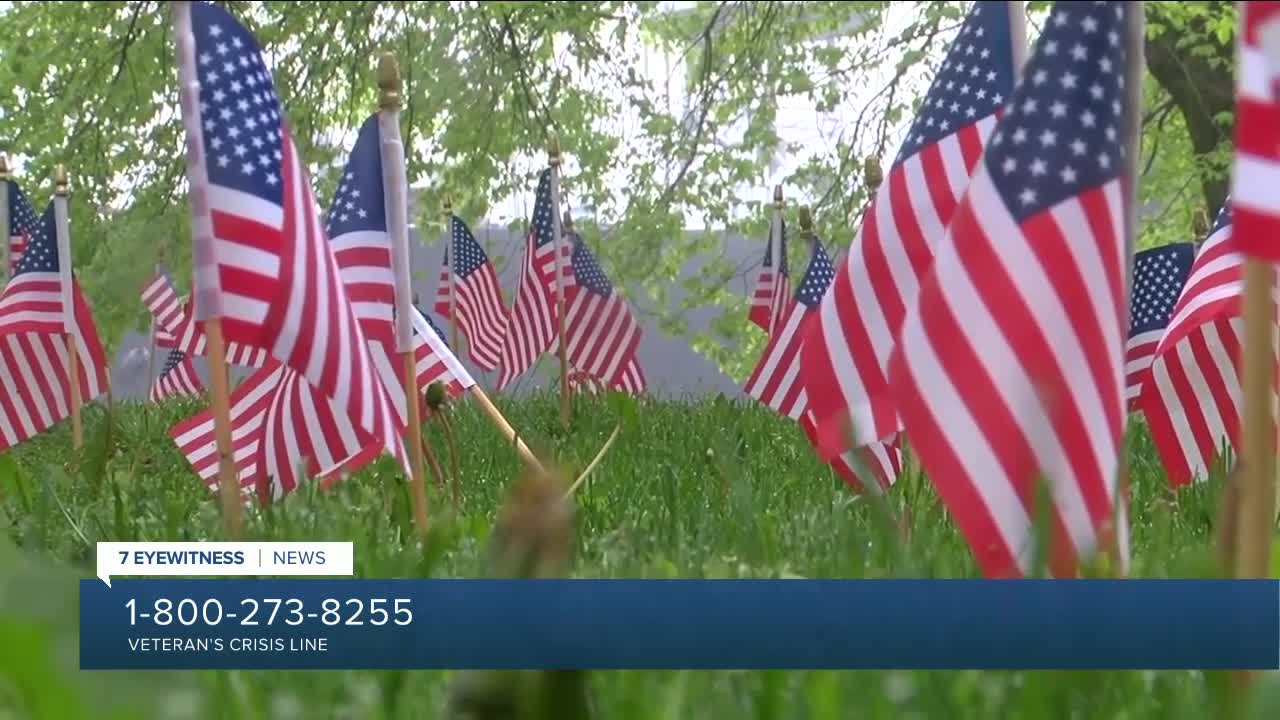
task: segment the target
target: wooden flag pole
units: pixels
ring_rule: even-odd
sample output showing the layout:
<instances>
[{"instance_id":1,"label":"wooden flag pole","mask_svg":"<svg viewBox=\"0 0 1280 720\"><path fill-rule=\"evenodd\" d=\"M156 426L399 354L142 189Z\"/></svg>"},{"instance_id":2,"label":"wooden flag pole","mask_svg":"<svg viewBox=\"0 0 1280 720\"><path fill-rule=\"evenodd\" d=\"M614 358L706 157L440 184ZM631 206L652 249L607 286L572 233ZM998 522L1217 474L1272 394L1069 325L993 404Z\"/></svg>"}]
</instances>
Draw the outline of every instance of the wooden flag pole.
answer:
<instances>
[{"instance_id":1,"label":"wooden flag pole","mask_svg":"<svg viewBox=\"0 0 1280 720\"><path fill-rule=\"evenodd\" d=\"M541 474L546 474L546 470L487 395L477 383L468 390L484 411L498 427L508 441L514 443L521 457L530 468Z\"/></svg>"},{"instance_id":2,"label":"wooden flag pole","mask_svg":"<svg viewBox=\"0 0 1280 720\"><path fill-rule=\"evenodd\" d=\"M0 153L0 228L3 228L3 251L0 255L0 289L6 285L11 270L10 265L12 258L12 231L10 219L9 192L10 173L6 156Z\"/></svg>"},{"instance_id":3,"label":"wooden flag pole","mask_svg":"<svg viewBox=\"0 0 1280 720\"><path fill-rule=\"evenodd\" d=\"M205 331L208 344L210 371L210 393L215 424L215 439L219 462L219 491L224 521L224 529L229 540L238 541L242 534L242 515L238 474L234 460L229 406L229 375L225 351L225 343L219 318L213 317L205 321Z\"/></svg>"},{"instance_id":4,"label":"wooden flag pole","mask_svg":"<svg viewBox=\"0 0 1280 720\"><path fill-rule=\"evenodd\" d=\"M559 175L561 158L558 138L552 133L548 142L549 165L551 169L550 180L552 227L554 250L555 289L557 310L557 320L558 352L560 367L561 418L563 426L567 429L570 425L572 418L572 392L568 378L568 366L565 327L565 306L563 282L562 232L560 211Z\"/></svg>"},{"instance_id":5,"label":"wooden flag pole","mask_svg":"<svg viewBox=\"0 0 1280 720\"><path fill-rule=\"evenodd\" d=\"M457 305L456 294L456 276L455 269L457 261L456 243L453 242L453 215L451 198L445 194L443 207L444 227L444 245L446 252L449 287L449 306L450 340L451 348L455 354L460 356L460 347L458 343Z\"/></svg>"},{"instance_id":6,"label":"wooden flag pole","mask_svg":"<svg viewBox=\"0 0 1280 720\"><path fill-rule=\"evenodd\" d=\"M210 374L210 398L214 416L216 445L219 463L219 494L227 538L232 541L240 540L242 532L242 515L241 496L231 439L228 385L229 381L224 338L220 321L220 292L215 273L203 283L200 270L211 263L214 240L208 198L208 177L201 148L203 129L197 118L199 84L195 72L195 44L192 34L191 3L184 0L172 3L180 93L187 144L186 158L192 216L193 261L195 269L192 303L193 320L204 322L209 354Z\"/></svg>"},{"instance_id":7,"label":"wooden flag pole","mask_svg":"<svg viewBox=\"0 0 1280 720\"><path fill-rule=\"evenodd\" d=\"M83 445L83 435L81 417L81 390L79 381L78 330L75 324L75 315L71 289L71 262L69 228L67 204L69 191L69 180L65 166L60 164L55 168L55 220L58 237L60 273L62 277L62 292L66 350L68 358L68 377L70 390L73 442L73 446L78 449Z\"/></svg>"},{"instance_id":8,"label":"wooden flag pole","mask_svg":"<svg viewBox=\"0 0 1280 720\"><path fill-rule=\"evenodd\" d=\"M151 319L150 328L150 353L148 361L148 378L147 389L148 395L155 380L154 373L155 357L157 349L156 330L156 319L153 312ZM161 263L155 264L155 274L159 275L161 271Z\"/></svg>"},{"instance_id":9,"label":"wooden flag pole","mask_svg":"<svg viewBox=\"0 0 1280 720\"><path fill-rule=\"evenodd\" d=\"M407 210L407 181L399 121L401 102L401 78L395 57L390 53L382 53L378 64L377 79L380 90L379 111L384 198L395 282L395 340L403 365L403 381L407 407L408 423L405 439L408 446L412 473L411 487L417 531L425 538L429 528L422 432L421 406L422 398L418 388L416 364L413 349L413 334Z\"/></svg>"}]
</instances>

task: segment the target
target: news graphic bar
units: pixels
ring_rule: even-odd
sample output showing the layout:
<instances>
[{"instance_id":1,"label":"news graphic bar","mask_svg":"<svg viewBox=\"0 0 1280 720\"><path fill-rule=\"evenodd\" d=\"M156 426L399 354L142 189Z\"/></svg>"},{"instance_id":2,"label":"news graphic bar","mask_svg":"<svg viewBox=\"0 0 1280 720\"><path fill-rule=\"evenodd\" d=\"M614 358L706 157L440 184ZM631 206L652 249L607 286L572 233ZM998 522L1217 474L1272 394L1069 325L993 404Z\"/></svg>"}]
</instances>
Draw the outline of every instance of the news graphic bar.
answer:
<instances>
[{"instance_id":1,"label":"news graphic bar","mask_svg":"<svg viewBox=\"0 0 1280 720\"><path fill-rule=\"evenodd\" d=\"M95 579L81 581L81 669L749 669L1280 669L1280 583L1268 580L987 581L983 580L507 580L237 579L128 579L108 587Z\"/></svg>"}]
</instances>

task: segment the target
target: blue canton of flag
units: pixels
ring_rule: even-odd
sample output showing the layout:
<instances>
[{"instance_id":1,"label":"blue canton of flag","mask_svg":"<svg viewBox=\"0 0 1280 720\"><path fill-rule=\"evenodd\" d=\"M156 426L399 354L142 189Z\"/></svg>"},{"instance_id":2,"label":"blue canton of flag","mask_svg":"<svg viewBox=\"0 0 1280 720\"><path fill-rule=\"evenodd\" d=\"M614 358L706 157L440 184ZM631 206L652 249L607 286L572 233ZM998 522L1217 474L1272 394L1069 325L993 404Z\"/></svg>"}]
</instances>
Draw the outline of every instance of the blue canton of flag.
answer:
<instances>
[{"instance_id":1,"label":"blue canton of flag","mask_svg":"<svg viewBox=\"0 0 1280 720\"><path fill-rule=\"evenodd\" d=\"M565 238L572 243L572 261L575 284L605 298L612 293L612 285L599 263L580 236L575 233Z\"/></svg>"},{"instance_id":2,"label":"blue canton of flag","mask_svg":"<svg viewBox=\"0 0 1280 720\"><path fill-rule=\"evenodd\" d=\"M25 194L17 182L11 179L7 181L9 201L10 227L9 234L13 236L23 234L32 234L36 228L37 220L34 211Z\"/></svg>"},{"instance_id":3,"label":"blue canton of flag","mask_svg":"<svg viewBox=\"0 0 1280 720\"><path fill-rule=\"evenodd\" d=\"M1131 292L1129 332L1125 350L1126 396L1131 410L1134 407L1159 345L1190 272L1197 251L1193 243L1177 243L1143 251L1135 255L1133 263L1133 284Z\"/></svg>"},{"instance_id":4,"label":"blue canton of flag","mask_svg":"<svg viewBox=\"0 0 1280 720\"><path fill-rule=\"evenodd\" d=\"M553 241L553 221L550 183L551 175L551 169L546 169L540 175L536 195L532 226L530 232L534 234L535 240L535 247L542 248Z\"/></svg>"},{"instance_id":5,"label":"blue canton of flag","mask_svg":"<svg viewBox=\"0 0 1280 720\"><path fill-rule=\"evenodd\" d=\"M1195 256L1195 246L1191 243L1175 243L1139 252L1135 255L1133 266L1133 282L1130 311L1130 337L1156 330L1163 329L1169 320Z\"/></svg>"},{"instance_id":6,"label":"blue canton of flag","mask_svg":"<svg viewBox=\"0 0 1280 720\"><path fill-rule=\"evenodd\" d=\"M1026 69L1018 100L1007 109L1011 119L994 133L984 160L1007 207L1019 221L1120 175L1125 166L1124 121L1126 54L1121 32L1124 7L1117 5L1107 9L1117 14L1117 22L1083 10L1071 12L1075 4L1059 5L1050 18L1038 53Z\"/></svg>"},{"instance_id":7,"label":"blue canton of flag","mask_svg":"<svg viewBox=\"0 0 1280 720\"><path fill-rule=\"evenodd\" d=\"M815 239L813 246L813 254L796 294L796 301L802 304L808 309L815 309L821 301L834 278L834 267L821 242Z\"/></svg>"},{"instance_id":8,"label":"blue canton of flag","mask_svg":"<svg viewBox=\"0 0 1280 720\"><path fill-rule=\"evenodd\" d=\"M387 232L384 198L379 124L377 115L371 115L361 128L348 160L328 214L326 229L331 240L353 232Z\"/></svg>"},{"instance_id":9,"label":"blue canton of flag","mask_svg":"<svg viewBox=\"0 0 1280 720\"><path fill-rule=\"evenodd\" d=\"M14 272L14 279L28 273L43 273L56 274L60 272L60 262L56 237L56 223L53 203L50 201L39 222L32 227L32 237L23 258ZM61 306L61 295L57 301Z\"/></svg>"},{"instance_id":10,"label":"blue canton of flag","mask_svg":"<svg viewBox=\"0 0 1280 720\"><path fill-rule=\"evenodd\" d=\"M200 112L210 183L246 193L276 205L284 201L280 166L282 160L281 107L261 57L261 51L254 37L238 23L230 20L222 9L203 3L194 3L192 11L195 30L197 70L200 87Z\"/></svg>"},{"instance_id":11,"label":"blue canton of flag","mask_svg":"<svg viewBox=\"0 0 1280 720\"><path fill-rule=\"evenodd\" d=\"M453 247L456 251L453 269L456 274L464 281L488 262L487 254L479 244L465 223L455 216L451 220ZM446 263L449 256L446 248Z\"/></svg>"},{"instance_id":12,"label":"blue canton of flag","mask_svg":"<svg viewBox=\"0 0 1280 720\"><path fill-rule=\"evenodd\" d=\"M1008 2L983 1L976 4L939 69L894 162L895 167L924 147L930 146L964 126L995 113L1007 99L1002 89L1012 86L1011 73L1013 68Z\"/></svg>"}]
</instances>

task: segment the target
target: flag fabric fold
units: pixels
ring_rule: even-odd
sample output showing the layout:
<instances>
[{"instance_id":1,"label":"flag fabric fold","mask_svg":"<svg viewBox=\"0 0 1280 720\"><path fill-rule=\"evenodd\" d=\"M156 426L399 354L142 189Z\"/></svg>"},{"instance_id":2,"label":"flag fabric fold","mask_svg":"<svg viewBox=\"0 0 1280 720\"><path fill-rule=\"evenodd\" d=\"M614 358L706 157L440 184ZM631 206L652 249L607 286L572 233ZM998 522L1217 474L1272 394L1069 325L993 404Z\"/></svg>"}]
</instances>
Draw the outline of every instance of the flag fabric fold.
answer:
<instances>
[{"instance_id":1,"label":"flag fabric fold","mask_svg":"<svg viewBox=\"0 0 1280 720\"><path fill-rule=\"evenodd\" d=\"M199 397L205 394L205 387L199 376L190 356L177 349L171 349L161 372L152 385L149 396L150 401L156 402L171 398L182 397Z\"/></svg>"},{"instance_id":2,"label":"flag fabric fold","mask_svg":"<svg viewBox=\"0 0 1280 720\"><path fill-rule=\"evenodd\" d=\"M565 299L566 311L565 325L566 355L571 368L596 378L609 387L634 394L644 392L645 381L637 355L643 332L625 297L615 288L579 234L568 233L565 239L570 248L570 270L566 277Z\"/></svg>"},{"instance_id":3,"label":"flag fabric fold","mask_svg":"<svg viewBox=\"0 0 1280 720\"><path fill-rule=\"evenodd\" d=\"M504 389L517 377L528 371L542 353L548 351L557 340L559 315L556 292L556 265L553 214L559 211L553 205L551 194L551 168L542 171L536 192L534 209L526 239L525 251L513 306L508 316L500 356L501 369L497 389ZM568 283L567 276L572 272L569 242L561 242L561 283Z\"/></svg>"},{"instance_id":4,"label":"flag fabric fold","mask_svg":"<svg viewBox=\"0 0 1280 720\"><path fill-rule=\"evenodd\" d=\"M781 240L778 244L778 256L775 264L774 249L773 224L771 223L764 258L752 296L748 319L771 337L775 328L780 326L783 320L783 316L790 302L791 292L788 265L786 223L781 220Z\"/></svg>"},{"instance_id":5,"label":"flag fabric fold","mask_svg":"<svg viewBox=\"0 0 1280 720\"><path fill-rule=\"evenodd\" d=\"M99 397L107 388L106 359L91 311L73 274L71 274L71 307L64 306L63 269L72 260L60 256L53 202L35 225L22 221L31 237L11 279L0 294L0 451L6 450L46 430L71 416L71 382L77 382L82 403ZM64 330L68 324L78 329L75 337L78 377L73 380L70 375L67 335ZM13 218L35 217L20 190L10 195L18 204L10 207ZM72 313L75 321L68 323L66 313ZM10 188L17 189L16 181L10 180Z\"/></svg>"},{"instance_id":6,"label":"flag fabric fold","mask_svg":"<svg viewBox=\"0 0 1280 720\"><path fill-rule=\"evenodd\" d=\"M382 446L410 473L403 438L404 422L396 417L393 403L370 354L360 298L347 290L338 260L342 248L332 246L324 230L304 164L300 158L271 77L255 37L223 8L205 1L179 5L176 15L180 70L184 86L183 111L187 129L195 244L193 319L200 321L219 316L226 340L264 349L331 401L350 422Z\"/></svg>"},{"instance_id":7,"label":"flag fabric fold","mask_svg":"<svg viewBox=\"0 0 1280 720\"><path fill-rule=\"evenodd\" d=\"M317 478L324 487L376 460L386 447L298 370L273 361L247 379L231 398L240 411L231 413L242 489L256 491L262 500L284 497L308 478ZM352 301L353 313L366 338L366 349L374 372L400 427L406 427L408 412L400 355L394 351L394 280L384 198L378 117L372 116L362 125L327 215L325 234L332 246L343 288ZM428 384L439 380L454 397L475 384L430 320L414 307L414 360L422 405ZM212 445L212 414L207 411L175 428L172 436L202 479L216 479L216 449ZM213 471L204 467L212 453L215 458Z\"/></svg>"},{"instance_id":8,"label":"flag fabric fold","mask_svg":"<svg viewBox=\"0 0 1280 720\"><path fill-rule=\"evenodd\" d=\"M456 304L454 321L466 340L471 360L485 371L493 371L500 362L504 336L508 321L508 313L502 296L501 285L494 266L463 220L455 215L450 215L450 242L445 251L434 308L435 312L447 320L451 320L451 309Z\"/></svg>"},{"instance_id":9,"label":"flag fabric fold","mask_svg":"<svg viewBox=\"0 0 1280 720\"><path fill-rule=\"evenodd\" d=\"M1042 556L1056 576L1075 576L1080 564L1106 549L1125 573L1128 560L1126 505L1118 475L1125 420L1126 252L1126 185L1128 115L1126 82L1129 8L1124 2L1056 2L1005 115L999 122L921 286L918 301L907 315L888 367L904 426L924 471L953 515L986 576L1002 577L1028 575ZM1035 528L1044 517L1048 548L1037 548Z\"/></svg>"},{"instance_id":10,"label":"flag fabric fold","mask_svg":"<svg viewBox=\"0 0 1280 720\"><path fill-rule=\"evenodd\" d=\"M815 321L818 307L830 286L835 274L834 266L821 242L815 238L810 261L793 298L789 298L783 312L781 322L772 335L745 386L746 393L785 417L798 421L807 438L816 445L818 432L801 373L800 354L808 325ZM830 464L852 489L879 492L894 484L901 469L901 460L895 447L879 442L874 442L847 451L830 459ZM855 457L865 463L874 477L867 478L856 470Z\"/></svg>"},{"instance_id":11,"label":"flag fabric fold","mask_svg":"<svg viewBox=\"0 0 1280 720\"><path fill-rule=\"evenodd\" d=\"M938 71L895 160L866 213L848 254L807 333L801 354L802 374L818 429L820 454L825 460L837 456L852 441L855 446L886 439L902 428L886 370L904 318L915 304L922 277L930 270L935 252L1014 85L1010 2L976 1Z\"/></svg>"}]
</instances>

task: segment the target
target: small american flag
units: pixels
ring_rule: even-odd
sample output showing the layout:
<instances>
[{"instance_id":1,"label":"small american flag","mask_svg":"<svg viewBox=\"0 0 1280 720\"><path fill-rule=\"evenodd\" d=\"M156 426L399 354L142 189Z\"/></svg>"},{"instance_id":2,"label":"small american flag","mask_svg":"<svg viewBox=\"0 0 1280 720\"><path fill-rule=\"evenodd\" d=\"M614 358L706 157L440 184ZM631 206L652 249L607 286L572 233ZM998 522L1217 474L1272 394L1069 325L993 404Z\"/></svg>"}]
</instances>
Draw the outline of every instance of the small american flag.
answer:
<instances>
[{"instance_id":1,"label":"small american flag","mask_svg":"<svg viewBox=\"0 0 1280 720\"><path fill-rule=\"evenodd\" d=\"M370 116L362 126L350 154L328 213L326 229L346 292L367 339L394 346L394 299L395 279L391 269L391 245L387 227L379 120L376 114Z\"/></svg>"},{"instance_id":2,"label":"small american flag","mask_svg":"<svg viewBox=\"0 0 1280 720\"><path fill-rule=\"evenodd\" d=\"M556 263L553 233L553 213L557 212L551 199L551 168L541 173L520 276L513 308L508 316L500 356L501 371L498 382L499 389L505 388L511 381L531 368L541 353L549 349L557 339ZM568 284L565 276L572 272L569 243L560 242L562 283Z\"/></svg>"},{"instance_id":3,"label":"small american flag","mask_svg":"<svg viewBox=\"0 0 1280 720\"><path fill-rule=\"evenodd\" d=\"M1157 346L1139 401L1170 484L1177 487L1206 477L1225 442L1238 449L1241 407L1240 367L1242 330L1242 273L1244 257L1234 239L1230 202L1226 203L1196 257L1167 328Z\"/></svg>"},{"instance_id":4,"label":"small american flag","mask_svg":"<svg viewBox=\"0 0 1280 720\"><path fill-rule=\"evenodd\" d=\"M799 356L807 325L815 320L816 312L834 277L834 267L820 241L815 240L810 261L793 300L789 299L782 320L744 387L747 394L784 416L798 421L811 441L817 441L817 429L800 374ZM889 455L890 447L877 441L833 457L830 463L850 486L856 489L867 488L878 491L895 483L900 467L900 458L896 458L896 466ZM868 483L859 478L852 460L855 454L881 472L876 473L875 483Z\"/></svg>"},{"instance_id":5,"label":"small american flag","mask_svg":"<svg viewBox=\"0 0 1280 720\"><path fill-rule=\"evenodd\" d=\"M156 329L156 347L168 349L175 348L194 356L206 356L208 349L203 324L193 320L189 302L180 298L168 277L161 273L154 276L142 292L143 303L151 312ZM267 362L268 352L264 349L233 342L227 344L225 349L226 359L229 364L250 367L261 367Z\"/></svg>"},{"instance_id":6,"label":"small american flag","mask_svg":"<svg viewBox=\"0 0 1280 720\"><path fill-rule=\"evenodd\" d=\"M1123 2L1056 2L1005 117L1000 120L921 287L917 306L909 313L890 361L891 378L907 434L915 439L921 465L940 493L987 576L1007 577L1030 573L1035 556L1033 524L1039 508L1038 482L1047 482L1051 570L1058 576L1075 576L1078 564L1104 548L1115 550L1122 573L1128 570L1127 510L1117 477L1125 423L1126 235L1125 147L1127 49L1129 6Z\"/></svg>"},{"instance_id":7,"label":"small american flag","mask_svg":"<svg viewBox=\"0 0 1280 720\"><path fill-rule=\"evenodd\" d=\"M1125 352L1126 394L1130 410L1135 409L1143 381L1147 375L1156 347L1164 333L1193 262L1196 250L1193 243L1176 243L1136 253L1133 262L1133 285L1131 291L1129 329Z\"/></svg>"},{"instance_id":8,"label":"small american flag","mask_svg":"<svg viewBox=\"0 0 1280 720\"><path fill-rule=\"evenodd\" d=\"M256 490L261 501L278 498L296 489L308 476L318 478L325 486L362 467L382 453L383 445L295 369L272 362L245 381L230 400L242 410L231 414L235 447L252 448L256 456L244 459L240 473L242 490ZM407 422L407 405L399 356L394 351L394 280L382 180L379 123L375 114L362 126L328 215L328 225L344 290L355 300L355 313L367 334L370 360L401 425ZM415 307L412 324L415 336L413 346L418 385L424 396L428 384L440 380L455 397L475 383L446 345L437 327ZM209 483L216 481L216 452L212 413L207 410L174 428L171 435L198 474Z\"/></svg>"},{"instance_id":9,"label":"small american flag","mask_svg":"<svg viewBox=\"0 0 1280 720\"><path fill-rule=\"evenodd\" d=\"M259 500L277 499L296 489L308 476L318 479L325 488L380 456L382 447L296 372L270 359L268 364L241 383L230 397L233 447L243 493L258 493ZM415 308L415 365L419 387L424 391L432 382L441 381L450 395L456 397L476 383L447 348L437 329ZM217 490L218 468L213 413L208 409L171 428L170 436L196 472L212 490ZM370 349L380 377L388 387L402 388L401 365L385 344L372 343ZM403 389L394 394L398 413L406 413Z\"/></svg>"},{"instance_id":10,"label":"small american flag","mask_svg":"<svg viewBox=\"0 0 1280 720\"><path fill-rule=\"evenodd\" d=\"M932 84L891 169L866 212L856 240L810 328L802 350L802 372L819 431L819 453L825 458L833 457L847 444L841 430L845 416L850 417L855 446L887 438L901 427L887 379L887 362L905 315L915 303L921 277L930 269L933 257L1001 111L1014 86L1009 2L976 1Z\"/></svg>"},{"instance_id":11,"label":"small american flag","mask_svg":"<svg viewBox=\"0 0 1280 720\"><path fill-rule=\"evenodd\" d=\"M221 7L206 2L176 4L177 33L183 112L187 130L194 237L194 318L200 321L219 316L227 340L262 348L300 374L397 459L407 474L410 470L402 437L403 427L371 358L365 333L323 228L307 174L295 147L270 76L254 36Z\"/></svg>"},{"instance_id":12,"label":"small american flag","mask_svg":"<svg viewBox=\"0 0 1280 720\"><path fill-rule=\"evenodd\" d=\"M148 283L141 293L142 302L151 314L157 348L178 348L178 340L184 319L185 310L181 299L165 274L157 273Z\"/></svg>"},{"instance_id":13,"label":"small american flag","mask_svg":"<svg viewBox=\"0 0 1280 720\"><path fill-rule=\"evenodd\" d=\"M9 274L15 272L36 227L38 222L31 205L17 182L10 180L6 182L10 217L10 226L8 230L8 250Z\"/></svg>"},{"instance_id":14,"label":"small american flag","mask_svg":"<svg viewBox=\"0 0 1280 720\"><path fill-rule=\"evenodd\" d=\"M156 402L175 397L198 397L204 394L205 388L189 356L176 348L169 352L163 370L153 383L150 394L150 400Z\"/></svg>"},{"instance_id":15,"label":"small american flag","mask_svg":"<svg viewBox=\"0 0 1280 720\"><path fill-rule=\"evenodd\" d=\"M1239 61L1236 75L1235 156L1232 183L1232 198L1237 248L1244 254L1276 262L1280 260L1280 201L1275 191L1280 178L1280 145L1277 141L1277 129L1280 125L1280 97L1276 90L1280 77L1280 5L1269 2L1246 1L1241 3L1241 27L1237 40Z\"/></svg>"},{"instance_id":16,"label":"small american flag","mask_svg":"<svg viewBox=\"0 0 1280 720\"><path fill-rule=\"evenodd\" d=\"M570 280L565 290L566 302L565 334L567 359L571 367L596 378L612 387L622 389L639 382L641 387L630 392L643 392L643 375L624 383L624 375L634 373L628 369L638 363L636 354L641 341L642 330L624 297L612 285L596 259L580 236L575 233L566 238L572 246Z\"/></svg>"},{"instance_id":17,"label":"small american flag","mask_svg":"<svg viewBox=\"0 0 1280 720\"><path fill-rule=\"evenodd\" d=\"M256 371L237 386L229 398L233 455L242 493L251 496L265 476L260 454L263 444L263 427L267 412L276 396L275 390L279 387L286 368L276 360L268 359L268 365ZM175 425L169 432L177 447L211 491L218 491L219 465L215 433L215 425L212 411L206 410Z\"/></svg>"},{"instance_id":18,"label":"small american flag","mask_svg":"<svg viewBox=\"0 0 1280 720\"><path fill-rule=\"evenodd\" d=\"M61 284L62 268L53 206L50 202L41 220L32 230L31 241L11 280L0 295L0 451L10 448L46 430L70 415L69 361L65 331L66 324L72 324L78 329L74 336L78 360L80 397L85 403L99 396L106 388L106 360L91 312L73 276L71 290L73 323L65 322Z\"/></svg>"},{"instance_id":19,"label":"small american flag","mask_svg":"<svg viewBox=\"0 0 1280 720\"><path fill-rule=\"evenodd\" d=\"M785 220L781 220L781 241L778 248L777 271L775 272L774 244L773 229L771 225L762 267L752 297L748 319L771 337L776 328L781 326L783 315L790 302L791 293L788 268L786 227Z\"/></svg>"},{"instance_id":20,"label":"small american flag","mask_svg":"<svg viewBox=\"0 0 1280 720\"><path fill-rule=\"evenodd\" d=\"M456 323L466 339L472 360L485 371L493 371L500 362L504 333L507 329L508 315L502 296L501 285L494 267L466 224L456 216L450 216L451 243L445 252L434 309L442 317L449 319L451 306L456 302Z\"/></svg>"}]
</instances>

